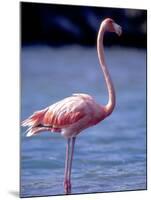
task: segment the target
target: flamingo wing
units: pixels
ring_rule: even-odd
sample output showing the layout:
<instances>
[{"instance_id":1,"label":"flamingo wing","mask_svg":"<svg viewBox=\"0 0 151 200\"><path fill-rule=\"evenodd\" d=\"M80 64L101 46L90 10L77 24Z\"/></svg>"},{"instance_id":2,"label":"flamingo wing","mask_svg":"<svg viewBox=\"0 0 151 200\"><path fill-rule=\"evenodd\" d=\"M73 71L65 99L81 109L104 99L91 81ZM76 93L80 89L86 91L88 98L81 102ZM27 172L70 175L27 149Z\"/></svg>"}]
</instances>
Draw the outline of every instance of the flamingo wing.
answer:
<instances>
[{"instance_id":1,"label":"flamingo wing","mask_svg":"<svg viewBox=\"0 0 151 200\"><path fill-rule=\"evenodd\" d=\"M85 109L86 105L86 101L84 101L84 99L77 95L72 95L74 96L68 97L50 106L44 116L43 123L46 125L50 125L55 128L63 128L70 125L75 123L81 119L86 115Z\"/></svg>"}]
</instances>

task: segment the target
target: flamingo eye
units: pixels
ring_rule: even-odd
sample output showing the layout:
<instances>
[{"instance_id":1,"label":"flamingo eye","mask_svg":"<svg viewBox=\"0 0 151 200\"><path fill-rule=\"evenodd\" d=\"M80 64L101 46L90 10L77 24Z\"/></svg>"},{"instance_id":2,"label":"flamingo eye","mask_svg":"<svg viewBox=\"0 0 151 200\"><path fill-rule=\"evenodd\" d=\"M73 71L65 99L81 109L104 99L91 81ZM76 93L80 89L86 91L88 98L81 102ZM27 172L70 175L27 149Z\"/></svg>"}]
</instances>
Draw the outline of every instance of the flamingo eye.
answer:
<instances>
[{"instance_id":1,"label":"flamingo eye","mask_svg":"<svg viewBox=\"0 0 151 200\"><path fill-rule=\"evenodd\" d=\"M109 23L112 24L113 22L113 20L110 20Z\"/></svg>"}]
</instances>

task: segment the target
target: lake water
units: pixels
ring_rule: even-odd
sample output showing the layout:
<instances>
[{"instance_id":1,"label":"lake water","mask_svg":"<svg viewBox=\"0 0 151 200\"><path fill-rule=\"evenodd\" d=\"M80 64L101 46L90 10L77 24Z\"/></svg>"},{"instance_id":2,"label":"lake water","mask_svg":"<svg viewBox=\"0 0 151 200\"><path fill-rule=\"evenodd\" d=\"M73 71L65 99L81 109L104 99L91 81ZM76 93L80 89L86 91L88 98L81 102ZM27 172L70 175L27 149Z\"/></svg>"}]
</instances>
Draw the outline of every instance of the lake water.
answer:
<instances>
[{"instance_id":1,"label":"lake water","mask_svg":"<svg viewBox=\"0 0 151 200\"><path fill-rule=\"evenodd\" d=\"M72 193L83 193L104 192L146 189L146 54L145 50L129 48L114 47L105 48L106 61L115 86L117 100L116 107L111 116L98 125L84 131L78 136L76 141L72 172ZM99 65L95 48L89 48L77 46L69 46L58 48L53 48L45 46L31 46L22 48L21 55L21 120L25 119L35 111L43 108L74 93L87 93L91 95L101 104L106 104L108 98L105 83ZM27 138L24 133L27 128L21 128L21 197L53 195L60 195L64 193L63 185L64 173L64 167L66 140L59 134L44 132L36 136Z\"/></svg>"}]
</instances>

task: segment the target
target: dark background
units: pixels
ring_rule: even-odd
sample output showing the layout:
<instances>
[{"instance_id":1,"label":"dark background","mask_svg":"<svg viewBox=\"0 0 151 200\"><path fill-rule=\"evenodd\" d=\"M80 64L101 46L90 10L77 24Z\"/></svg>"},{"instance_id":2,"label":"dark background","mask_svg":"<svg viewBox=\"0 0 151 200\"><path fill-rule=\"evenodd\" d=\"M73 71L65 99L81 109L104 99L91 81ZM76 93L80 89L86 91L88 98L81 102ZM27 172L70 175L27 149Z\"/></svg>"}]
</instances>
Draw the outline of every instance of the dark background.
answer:
<instances>
[{"instance_id":1,"label":"dark background","mask_svg":"<svg viewBox=\"0 0 151 200\"><path fill-rule=\"evenodd\" d=\"M54 46L58 46L70 44L77 44L89 46L93 46L96 45L96 39L98 30L101 22L104 18L109 17L113 18L117 23L121 25L123 29L123 33L120 39L113 35L112 37L108 37L104 44L108 45L119 44L121 45L142 48L146 48L146 44L147 36L146 38L147 10L130 9L126 9L98 7L81 6L59 5L55 4L33 3L21 2L21 45L45 44Z\"/></svg>"}]
</instances>

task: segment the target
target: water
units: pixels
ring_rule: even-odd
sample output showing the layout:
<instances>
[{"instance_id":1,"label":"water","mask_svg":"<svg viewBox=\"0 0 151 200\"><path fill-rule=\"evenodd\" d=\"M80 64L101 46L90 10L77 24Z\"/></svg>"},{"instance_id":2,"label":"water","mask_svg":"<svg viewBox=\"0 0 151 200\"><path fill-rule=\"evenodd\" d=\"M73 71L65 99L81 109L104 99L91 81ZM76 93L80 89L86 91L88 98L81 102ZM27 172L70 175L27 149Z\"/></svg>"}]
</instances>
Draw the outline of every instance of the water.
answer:
<instances>
[{"instance_id":1,"label":"water","mask_svg":"<svg viewBox=\"0 0 151 200\"><path fill-rule=\"evenodd\" d=\"M146 189L146 53L144 50L120 48L120 47L105 48L106 60L115 86L117 99L116 107L111 116L99 124L82 132L79 136L76 141L72 172L72 193L84 193L135 190ZM107 93L102 74L99 65L95 48L85 48L78 46L71 46L54 49L46 46L38 46L34 47L25 47L22 49L21 60L22 89L21 100L21 109L22 107L21 117L22 121L36 110L39 110L73 93L82 92L90 94L99 102L103 104L107 103ZM58 134L50 133L46 132L30 138L25 137L24 133L26 129L22 127L21 132L21 197L35 196L56 195L63 194L64 162L65 156L66 140Z\"/></svg>"}]
</instances>

